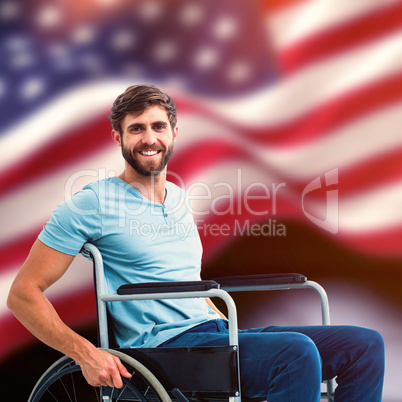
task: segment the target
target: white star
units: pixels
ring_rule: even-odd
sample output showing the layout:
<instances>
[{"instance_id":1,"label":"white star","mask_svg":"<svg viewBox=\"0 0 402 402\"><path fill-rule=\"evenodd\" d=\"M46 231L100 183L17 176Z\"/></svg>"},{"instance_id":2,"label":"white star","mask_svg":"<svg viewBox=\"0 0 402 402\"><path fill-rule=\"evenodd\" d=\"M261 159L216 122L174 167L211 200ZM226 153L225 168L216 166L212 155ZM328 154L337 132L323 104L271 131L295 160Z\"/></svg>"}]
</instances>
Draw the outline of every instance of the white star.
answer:
<instances>
[{"instance_id":1,"label":"white star","mask_svg":"<svg viewBox=\"0 0 402 402\"><path fill-rule=\"evenodd\" d=\"M10 58L10 64L13 68L20 69L27 67L33 64L34 62L34 56L26 51L21 51L19 52L18 52Z\"/></svg>"},{"instance_id":2,"label":"white star","mask_svg":"<svg viewBox=\"0 0 402 402\"><path fill-rule=\"evenodd\" d=\"M204 11L200 4L193 3L185 5L182 9L181 9L179 17L183 24L189 26L193 26L201 22L204 18Z\"/></svg>"},{"instance_id":3,"label":"white star","mask_svg":"<svg viewBox=\"0 0 402 402\"><path fill-rule=\"evenodd\" d=\"M148 22L154 21L161 17L163 9L162 8L161 2L157 1L147 0L149 1L145 1L139 6L138 11L136 8L135 13L137 14L144 20Z\"/></svg>"},{"instance_id":4,"label":"white star","mask_svg":"<svg viewBox=\"0 0 402 402\"><path fill-rule=\"evenodd\" d=\"M28 39L22 36L12 36L7 40L5 44L7 48L11 51L16 52L25 51L29 48L29 44Z\"/></svg>"},{"instance_id":5,"label":"white star","mask_svg":"<svg viewBox=\"0 0 402 402\"><path fill-rule=\"evenodd\" d=\"M176 44L172 41L165 40L167 41L163 41L156 45L153 52L154 58L159 62L168 62L172 60L177 56L178 50Z\"/></svg>"},{"instance_id":6,"label":"white star","mask_svg":"<svg viewBox=\"0 0 402 402\"><path fill-rule=\"evenodd\" d=\"M48 53L52 60L56 68L62 71L70 70L73 65L73 61L68 47L61 43L57 43L50 45L48 49Z\"/></svg>"},{"instance_id":7,"label":"white star","mask_svg":"<svg viewBox=\"0 0 402 402\"><path fill-rule=\"evenodd\" d=\"M74 42L75 43L79 45L85 45L90 43L94 41L95 36L95 32L93 28L87 25L81 25L73 30L71 37Z\"/></svg>"},{"instance_id":8,"label":"white star","mask_svg":"<svg viewBox=\"0 0 402 402\"><path fill-rule=\"evenodd\" d=\"M241 61L237 61L230 66L227 72L227 77L230 82L238 84L242 83L246 81L250 78L251 74L251 67L249 63L247 62Z\"/></svg>"},{"instance_id":9,"label":"white star","mask_svg":"<svg viewBox=\"0 0 402 402\"><path fill-rule=\"evenodd\" d=\"M232 38L236 33L238 29L237 24L234 18L224 16L217 21L213 27L213 32L216 38L223 40L226 40Z\"/></svg>"},{"instance_id":10,"label":"white star","mask_svg":"<svg viewBox=\"0 0 402 402\"><path fill-rule=\"evenodd\" d=\"M45 84L43 80L41 78L37 77L32 77L25 81L22 86L20 91L21 97L25 100L31 100L38 97L38 96L42 94L45 88Z\"/></svg>"},{"instance_id":11,"label":"white star","mask_svg":"<svg viewBox=\"0 0 402 402\"><path fill-rule=\"evenodd\" d=\"M206 70L211 68L217 65L219 59L219 55L216 49L209 47L204 47L197 52L194 58L194 63L196 67L202 70Z\"/></svg>"},{"instance_id":12,"label":"white star","mask_svg":"<svg viewBox=\"0 0 402 402\"><path fill-rule=\"evenodd\" d=\"M64 58L68 56L68 50L67 46L62 43L53 43L48 46L48 52L52 58Z\"/></svg>"},{"instance_id":13,"label":"white star","mask_svg":"<svg viewBox=\"0 0 402 402\"><path fill-rule=\"evenodd\" d=\"M20 10L20 5L17 3L13 1L9 1L0 5L0 19L3 20L14 20L19 16Z\"/></svg>"},{"instance_id":14,"label":"white star","mask_svg":"<svg viewBox=\"0 0 402 402\"><path fill-rule=\"evenodd\" d=\"M139 65L134 63L126 63L122 68L122 74L132 77L137 77L135 78L141 77L144 75L144 71L142 67L142 66Z\"/></svg>"},{"instance_id":15,"label":"white star","mask_svg":"<svg viewBox=\"0 0 402 402\"><path fill-rule=\"evenodd\" d=\"M97 74L102 73L104 70L102 61L96 55L86 54L86 55L82 57L81 62L82 66L92 73Z\"/></svg>"},{"instance_id":16,"label":"white star","mask_svg":"<svg viewBox=\"0 0 402 402\"><path fill-rule=\"evenodd\" d=\"M130 30L126 29L125 30L121 30L114 35L111 40L111 44L113 48L119 51L124 51L130 49L132 49L135 44L136 40L135 36L134 35Z\"/></svg>"},{"instance_id":17,"label":"white star","mask_svg":"<svg viewBox=\"0 0 402 402\"><path fill-rule=\"evenodd\" d=\"M44 7L40 9L36 17L37 22L40 27L45 29L49 29L57 27L60 23L62 19L61 9L55 6L47 5L49 6Z\"/></svg>"}]
</instances>

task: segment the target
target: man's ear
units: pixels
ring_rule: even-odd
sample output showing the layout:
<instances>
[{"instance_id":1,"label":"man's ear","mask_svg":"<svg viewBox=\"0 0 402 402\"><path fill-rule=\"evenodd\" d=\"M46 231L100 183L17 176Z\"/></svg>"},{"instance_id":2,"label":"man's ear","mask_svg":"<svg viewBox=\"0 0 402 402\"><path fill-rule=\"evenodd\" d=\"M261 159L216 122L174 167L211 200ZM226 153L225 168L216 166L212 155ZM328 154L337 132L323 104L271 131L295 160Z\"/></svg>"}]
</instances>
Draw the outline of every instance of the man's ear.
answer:
<instances>
[{"instance_id":1,"label":"man's ear","mask_svg":"<svg viewBox=\"0 0 402 402\"><path fill-rule=\"evenodd\" d=\"M117 145L121 147L121 137L119 132L113 129L111 132L111 135L113 140Z\"/></svg>"},{"instance_id":2,"label":"man's ear","mask_svg":"<svg viewBox=\"0 0 402 402\"><path fill-rule=\"evenodd\" d=\"M177 137L178 129L178 128L176 125L173 131L173 142L175 142Z\"/></svg>"}]
</instances>

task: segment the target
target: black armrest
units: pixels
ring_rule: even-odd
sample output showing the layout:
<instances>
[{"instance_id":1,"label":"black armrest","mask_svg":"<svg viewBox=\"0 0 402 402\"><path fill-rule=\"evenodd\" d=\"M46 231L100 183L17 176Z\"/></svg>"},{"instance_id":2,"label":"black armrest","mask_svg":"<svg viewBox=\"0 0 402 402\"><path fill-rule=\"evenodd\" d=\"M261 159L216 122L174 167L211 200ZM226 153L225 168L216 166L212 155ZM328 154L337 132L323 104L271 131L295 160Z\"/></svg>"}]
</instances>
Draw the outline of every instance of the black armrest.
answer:
<instances>
[{"instance_id":1,"label":"black armrest","mask_svg":"<svg viewBox=\"0 0 402 402\"><path fill-rule=\"evenodd\" d=\"M216 289L220 287L218 283L212 280L204 280L202 281L192 281L170 282L155 282L143 283L127 284L120 286L117 290L118 295L136 294L166 293L181 292L204 291L215 288Z\"/></svg>"},{"instance_id":2,"label":"black armrest","mask_svg":"<svg viewBox=\"0 0 402 402\"><path fill-rule=\"evenodd\" d=\"M294 284L296 283L298 284L306 282L307 278L303 275L298 273L285 273L283 274L272 274L250 275L235 276L215 278L213 280L219 283L222 289L229 289L232 287L248 287L268 285Z\"/></svg>"}]
</instances>

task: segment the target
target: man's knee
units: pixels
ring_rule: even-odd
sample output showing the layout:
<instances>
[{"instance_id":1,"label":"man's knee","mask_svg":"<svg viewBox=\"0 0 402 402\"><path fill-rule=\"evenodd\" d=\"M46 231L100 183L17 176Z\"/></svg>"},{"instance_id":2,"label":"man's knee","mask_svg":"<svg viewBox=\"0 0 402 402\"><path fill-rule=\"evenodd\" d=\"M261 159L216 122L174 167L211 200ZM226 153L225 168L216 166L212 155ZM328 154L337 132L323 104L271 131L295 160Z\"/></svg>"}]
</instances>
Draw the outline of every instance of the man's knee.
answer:
<instances>
[{"instance_id":1,"label":"man's knee","mask_svg":"<svg viewBox=\"0 0 402 402\"><path fill-rule=\"evenodd\" d=\"M384 341L380 333L374 330L366 328L355 326L348 327L344 327L345 332L344 336L352 349L355 351L360 350L365 352L366 351L374 354L378 357L380 355L384 353Z\"/></svg>"},{"instance_id":2,"label":"man's knee","mask_svg":"<svg viewBox=\"0 0 402 402\"><path fill-rule=\"evenodd\" d=\"M368 360L377 365L381 368L384 364L385 357L384 345L384 341L380 333L374 330L366 328L354 327L355 329L353 336L353 341L356 346L356 350L360 350L360 353Z\"/></svg>"},{"instance_id":3,"label":"man's knee","mask_svg":"<svg viewBox=\"0 0 402 402\"><path fill-rule=\"evenodd\" d=\"M293 357L292 361L296 361L301 360L302 364L306 367L310 367L313 369L321 370L321 359L317 348L313 341L307 336L303 334L295 333L289 333L287 339L288 344L289 342L289 355Z\"/></svg>"},{"instance_id":4,"label":"man's knee","mask_svg":"<svg viewBox=\"0 0 402 402\"><path fill-rule=\"evenodd\" d=\"M272 399L275 395L278 399L271 400L285 400L284 395L290 395L301 392L300 389L308 389L316 395L319 390L321 379L321 360L316 346L310 338L302 334L290 332L292 333L268 334L241 338L240 346L240 368L244 397L254 398L269 395Z\"/></svg>"}]
</instances>

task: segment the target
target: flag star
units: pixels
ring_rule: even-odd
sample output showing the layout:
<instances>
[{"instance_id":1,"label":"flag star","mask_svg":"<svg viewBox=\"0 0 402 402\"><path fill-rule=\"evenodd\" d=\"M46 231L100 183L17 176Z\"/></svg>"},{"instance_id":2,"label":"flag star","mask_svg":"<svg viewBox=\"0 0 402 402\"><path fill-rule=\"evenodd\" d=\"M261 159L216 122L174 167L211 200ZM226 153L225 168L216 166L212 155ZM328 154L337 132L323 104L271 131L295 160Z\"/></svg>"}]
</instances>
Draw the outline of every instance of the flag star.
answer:
<instances>
[{"instance_id":1,"label":"flag star","mask_svg":"<svg viewBox=\"0 0 402 402\"><path fill-rule=\"evenodd\" d=\"M241 61L237 61L231 65L227 71L227 77L229 81L235 84L238 84L246 82L251 76L251 67L249 63L247 62Z\"/></svg>"},{"instance_id":2,"label":"flag star","mask_svg":"<svg viewBox=\"0 0 402 402\"><path fill-rule=\"evenodd\" d=\"M73 65L73 59L70 52L69 48L63 44L60 43L50 44L47 51L52 61L57 69L63 71L70 70Z\"/></svg>"},{"instance_id":3,"label":"flag star","mask_svg":"<svg viewBox=\"0 0 402 402\"><path fill-rule=\"evenodd\" d=\"M13 1L8 1L1 4L0 5L0 19L6 21L14 20L19 16L20 10L20 5L17 3Z\"/></svg>"},{"instance_id":4,"label":"flag star","mask_svg":"<svg viewBox=\"0 0 402 402\"><path fill-rule=\"evenodd\" d=\"M45 81L38 77L33 77L28 79L22 84L22 85L20 93L23 100L32 100L36 98L41 95L44 91L45 87Z\"/></svg>"},{"instance_id":5,"label":"flag star","mask_svg":"<svg viewBox=\"0 0 402 402\"><path fill-rule=\"evenodd\" d=\"M198 69L205 70L215 67L218 63L219 57L219 55L216 49L209 47L204 47L197 52L194 58L194 63Z\"/></svg>"},{"instance_id":6,"label":"flag star","mask_svg":"<svg viewBox=\"0 0 402 402\"><path fill-rule=\"evenodd\" d=\"M26 51L29 47L29 43L26 37L22 36L12 36L7 40L5 44L8 49L13 52L15 52Z\"/></svg>"},{"instance_id":7,"label":"flag star","mask_svg":"<svg viewBox=\"0 0 402 402\"><path fill-rule=\"evenodd\" d=\"M216 22L212 28L213 33L217 39L225 40L233 38L234 36L237 32L238 28L237 24L234 18L228 17L226 16L221 18Z\"/></svg>"},{"instance_id":8,"label":"flag star","mask_svg":"<svg viewBox=\"0 0 402 402\"><path fill-rule=\"evenodd\" d=\"M61 9L56 6L52 5L48 5L39 10L38 14L36 16L36 21L41 28L48 29L58 27L62 19Z\"/></svg>"},{"instance_id":9,"label":"flag star","mask_svg":"<svg viewBox=\"0 0 402 402\"><path fill-rule=\"evenodd\" d=\"M114 49L118 51L123 51L127 50L132 49L135 44L136 40L135 36L130 30L126 29L127 30L121 30L116 33L111 39L111 44Z\"/></svg>"},{"instance_id":10,"label":"flag star","mask_svg":"<svg viewBox=\"0 0 402 402\"><path fill-rule=\"evenodd\" d=\"M68 47L61 43L53 43L48 46L47 50L51 57L56 59L59 58L64 58L68 56Z\"/></svg>"},{"instance_id":11,"label":"flag star","mask_svg":"<svg viewBox=\"0 0 402 402\"><path fill-rule=\"evenodd\" d=\"M81 65L86 69L92 73L99 74L97 73L101 73L104 71L103 64L101 59L95 55L91 54L85 54L81 59Z\"/></svg>"},{"instance_id":12,"label":"flag star","mask_svg":"<svg viewBox=\"0 0 402 402\"><path fill-rule=\"evenodd\" d=\"M144 1L139 7L138 9L139 10L135 9L135 14L138 14L144 21L151 22L155 21L161 17L163 10L161 2L148 0L149 1Z\"/></svg>"},{"instance_id":13,"label":"flag star","mask_svg":"<svg viewBox=\"0 0 402 402\"><path fill-rule=\"evenodd\" d=\"M178 52L177 46L175 42L166 40L159 43L155 46L153 53L154 59L162 63L172 61L176 56Z\"/></svg>"},{"instance_id":14,"label":"flag star","mask_svg":"<svg viewBox=\"0 0 402 402\"><path fill-rule=\"evenodd\" d=\"M203 7L199 4L193 3L183 6L180 12L179 17L183 24L189 26L193 26L200 23L204 18L204 11Z\"/></svg>"},{"instance_id":15,"label":"flag star","mask_svg":"<svg viewBox=\"0 0 402 402\"><path fill-rule=\"evenodd\" d=\"M73 30L72 33L71 37L74 43L78 45L85 45L90 43L94 41L95 35L95 30L91 27L87 25L81 25Z\"/></svg>"},{"instance_id":16,"label":"flag star","mask_svg":"<svg viewBox=\"0 0 402 402\"><path fill-rule=\"evenodd\" d=\"M22 52L18 52L10 58L10 66L16 69L20 69L25 68L33 64L35 60L32 54L31 54L27 52L20 51Z\"/></svg>"},{"instance_id":17,"label":"flag star","mask_svg":"<svg viewBox=\"0 0 402 402\"><path fill-rule=\"evenodd\" d=\"M144 75L144 71L143 67L135 63L128 63L124 65L121 72L125 75L131 77L137 77L135 78L141 77Z\"/></svg>"}]
</instances>

